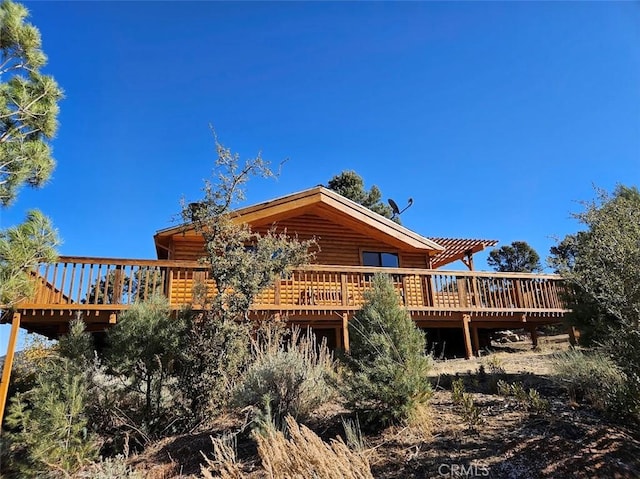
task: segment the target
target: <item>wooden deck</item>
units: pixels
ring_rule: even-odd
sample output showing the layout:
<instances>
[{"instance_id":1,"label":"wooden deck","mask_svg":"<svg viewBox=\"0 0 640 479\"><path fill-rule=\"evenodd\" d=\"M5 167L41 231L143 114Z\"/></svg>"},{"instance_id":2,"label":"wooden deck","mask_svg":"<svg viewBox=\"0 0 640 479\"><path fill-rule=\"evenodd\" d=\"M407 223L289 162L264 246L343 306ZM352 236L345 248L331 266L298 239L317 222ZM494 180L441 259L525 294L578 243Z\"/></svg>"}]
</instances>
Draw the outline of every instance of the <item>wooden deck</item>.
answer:
<instances>
[{"instance_id":1,"label":"wooden deck","mask_svg":"<svg viewBox=\"0 0 640 479\"><path fill-rule=\"evenodd\" d=\"M372 274L379 271L390 274L398 296L399 303L405 306L419 326L464 328L477 350L477 328L501 328L528 327L559 322L566 311L561 299L562 283L559 276L471 271L455 271L310 265L294 272L260 294L252 305L252 314L256 316L276 314L294 323L309 325L321 329L335 329L337 344L346 344L346 323L353 312L361 307L364 301L364 292L371 287ZM100 331L117 321L118 314L135 302L159 292L168 298L173 311L189 305L197 309L206 309L206 305L194 304L194 284L211 291L214 287L208 277L207 267L197 262L178 261L67 257L60 257L57 263L41 265L35 274L36 292L31 301L21 303L13 310L21 315L21 327L53 337L66 332L69 320L80 312L93 331ZM5 323L11 320L11 311L2 318Z\"/></svg>"}]
</instances>

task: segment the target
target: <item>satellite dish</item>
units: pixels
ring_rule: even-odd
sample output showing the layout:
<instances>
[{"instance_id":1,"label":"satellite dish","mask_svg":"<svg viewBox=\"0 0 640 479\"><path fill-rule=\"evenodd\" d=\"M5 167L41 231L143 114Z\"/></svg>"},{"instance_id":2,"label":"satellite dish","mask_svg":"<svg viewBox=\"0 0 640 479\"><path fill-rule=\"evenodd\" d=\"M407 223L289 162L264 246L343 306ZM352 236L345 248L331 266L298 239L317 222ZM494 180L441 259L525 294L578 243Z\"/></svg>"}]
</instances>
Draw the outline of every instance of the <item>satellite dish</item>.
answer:
<instances>
[{"instance_id":1,"label":"satellite dish","mask_svg":"<svg viewBox=\"0 0 640 479\"><path fill-rule=\"evenodd\" d=\"M396 202L392 199L388 199L389 204L392 209L394 219L397 215L398 216L408 209L413 203L413 199L409 197L407 206L401 210L399 208Z\"/></svg>"},{"instance_id":2,"label":"satellite dish","mask_svg":"<svg viewBox=\"0 0 640 479\"><path fill-rule=\"evenodd\" d=\"M388 199L388 202L394 214L394 216L400 214L400 211L398 206L396 202L392 199Z\"/></svg>"}]
</instances>

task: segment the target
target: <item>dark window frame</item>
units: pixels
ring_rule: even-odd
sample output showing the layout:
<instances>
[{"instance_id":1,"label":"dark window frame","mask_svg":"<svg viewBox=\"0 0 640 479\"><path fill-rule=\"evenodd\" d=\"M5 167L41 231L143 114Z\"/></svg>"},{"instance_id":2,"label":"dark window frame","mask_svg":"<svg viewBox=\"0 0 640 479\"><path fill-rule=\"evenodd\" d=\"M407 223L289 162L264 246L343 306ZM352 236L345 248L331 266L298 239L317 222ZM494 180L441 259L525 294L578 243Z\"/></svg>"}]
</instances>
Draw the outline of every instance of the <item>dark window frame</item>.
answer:
<instances>
[{"instance_id":1,"label":"dark window frame","mask_svg":"<svg viewBox=\"0 0 640 479\"><path fill-rule=\"evenodd\" d=\"M363 266L375 267L390 268L400 268L400 257L398 252L386 251L379 251L361 250L361 261ZM386 264L390 258L395 259L394 264Z\"/></svg>"}]
</instances>

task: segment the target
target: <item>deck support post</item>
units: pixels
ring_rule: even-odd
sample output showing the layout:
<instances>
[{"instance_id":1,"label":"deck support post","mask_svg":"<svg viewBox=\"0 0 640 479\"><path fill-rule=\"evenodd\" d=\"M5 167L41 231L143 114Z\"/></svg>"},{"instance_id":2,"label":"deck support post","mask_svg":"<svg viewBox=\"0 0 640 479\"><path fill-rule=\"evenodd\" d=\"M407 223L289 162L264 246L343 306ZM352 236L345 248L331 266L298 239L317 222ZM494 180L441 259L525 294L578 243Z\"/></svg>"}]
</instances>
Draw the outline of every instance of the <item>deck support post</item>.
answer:
<instances>
[{"instance_id":1,"label":"deck support post","mask_svg":"<svg viewBox=\"0 0 640 479\"><path fill-rule=\"evenodd\" d=\"M471 337L472 341L473 353L474 355L479 356L480 346L478 330L478 327L472 324L471 327Z\"/></svg>"},{"instance_id":2,"label":"deck support post","mask_svg":"<svg viewBox=\"0 0 640 479\"><path fill-rule=\"evenodd\" d=\"M533 348L537 348L538 346L538 336L537 327L533 326L529 328L528 329L531 339Z\"/></svg>"},{"instance_id":3,"label":"deck support post","mask_svg":"<svg viewBox=\"0 0 640 479\"><path fill-rule=\"evenodd\" d=\"M473 357L473 353L471 341L470 328L469 329L470 315L468 314L463 314L462 319L462 327L464 339L465 349L465 356L467 360Z\"/></svg>"},{"instance_id":4,"label":"deck support post","mask_svg":"<svg viewBox=\"0 0 640 479\"><path fill-rule=\"evenodd\" d=\"M1 432L8 392L8 388L11 374L12 365L14 357L16 341L20 325L21 314L16 312L13 315L9 340L0 383L0 430Z\"/></svg>"},{"instance_id":5,"label":"deck support post","mask_svg":"<svg viewBox=\"0 0 640 479\"><path fill-rule=\"evenodd\" d=\"M579 332L575 327L571 326L568 329L569 338L570 344L575 347L578 343L579 335L580 337Z\"/></svg>"},{"instance_id":6,"label":"deck support post","mask_svg":"<svg viewBox=\"0 0 640 479\"><path fill-rule=\"evenodd\" d=\"M348 318L348 313L343 313L342 316L342 343L343 351L345 352L349 352L350 347L349 346L349 339L348 322L349 316Z\"/></svg>"}]
</instances>

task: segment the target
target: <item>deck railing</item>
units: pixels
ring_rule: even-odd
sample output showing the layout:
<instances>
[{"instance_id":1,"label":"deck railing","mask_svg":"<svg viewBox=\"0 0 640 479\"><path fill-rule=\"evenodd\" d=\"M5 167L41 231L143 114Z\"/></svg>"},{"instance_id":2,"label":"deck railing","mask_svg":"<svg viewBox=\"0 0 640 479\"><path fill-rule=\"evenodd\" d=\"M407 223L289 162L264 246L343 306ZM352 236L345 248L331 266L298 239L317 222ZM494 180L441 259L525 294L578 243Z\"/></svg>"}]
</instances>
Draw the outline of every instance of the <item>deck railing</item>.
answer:
<instances>
[{"instance_id":1,"label":"deck railing","mask_svg":"<svg viewBox=\"0 0 640 479\"><path fill-rule=\"evenodd\" d=\"M371 288L373 274L379 271L389 274L402 304L412 311L555 312L565 311L562 299L562 282L558 276L517 273L502 273L471 271L450 271L392 268L381 268L310 265L296 270L259 294L253 305L254 310L293 311L356 310L363 305L365 291ZM60 257L58 262L42 265L33 273L37 286L34 298L20 304L18 308L89 309L123 309L156 293L165 294L173 308L204 302L200 299L215 290L206 266L196 262L68 257ZM194 286L200 292L194 297Z\"/></svg>"}]
</instances>

